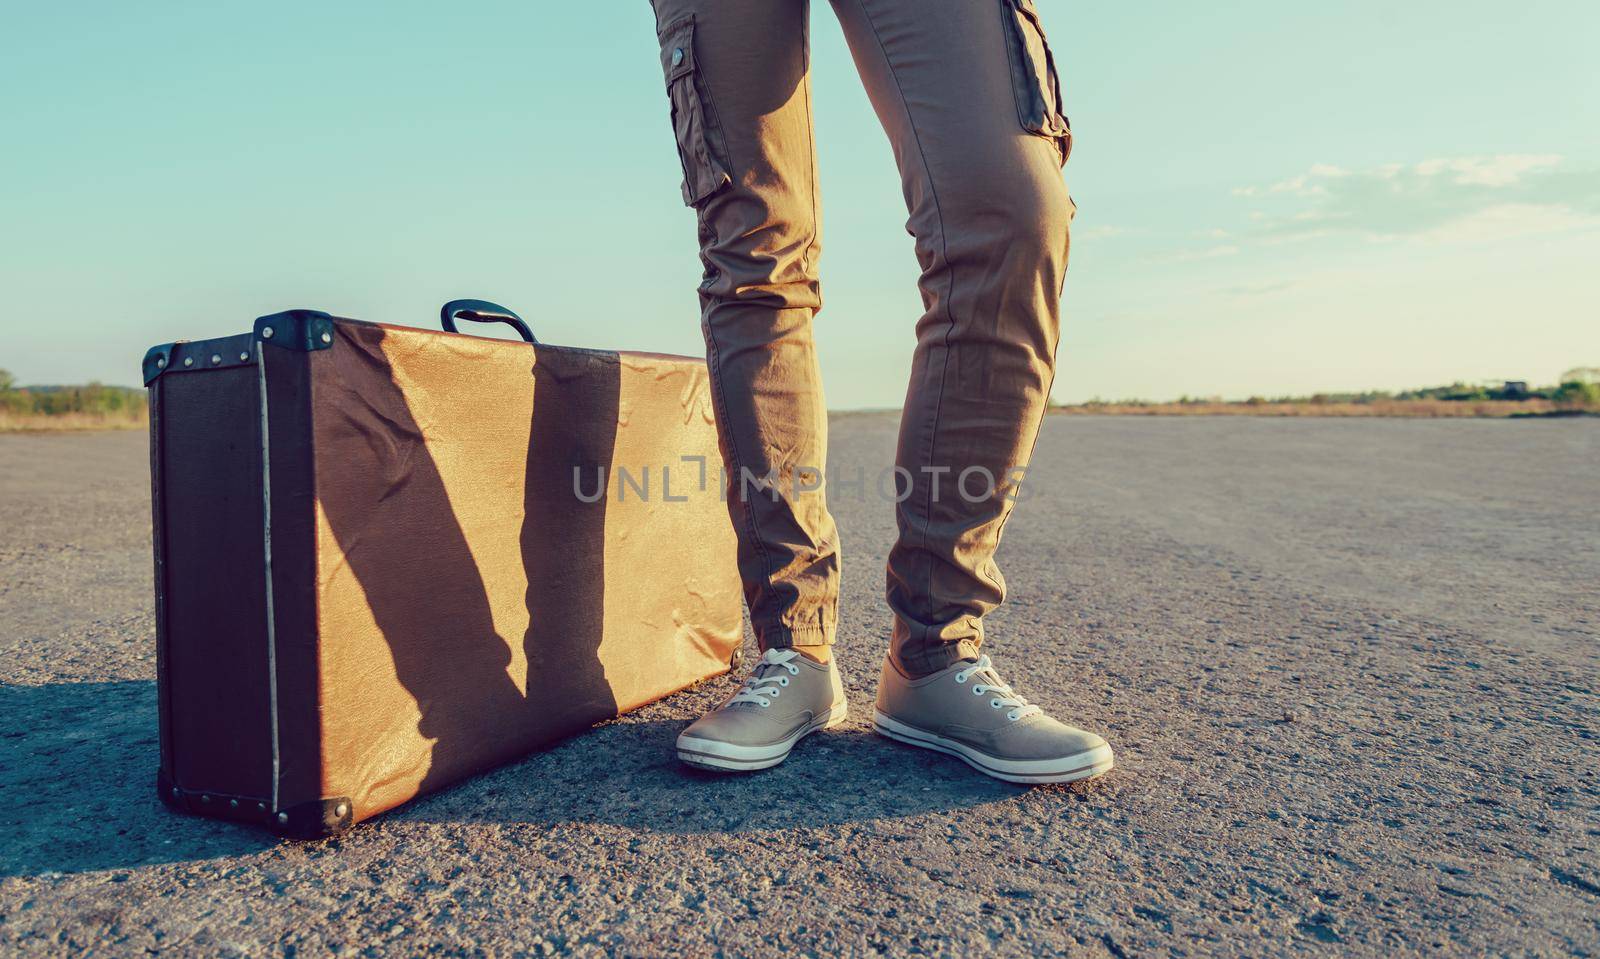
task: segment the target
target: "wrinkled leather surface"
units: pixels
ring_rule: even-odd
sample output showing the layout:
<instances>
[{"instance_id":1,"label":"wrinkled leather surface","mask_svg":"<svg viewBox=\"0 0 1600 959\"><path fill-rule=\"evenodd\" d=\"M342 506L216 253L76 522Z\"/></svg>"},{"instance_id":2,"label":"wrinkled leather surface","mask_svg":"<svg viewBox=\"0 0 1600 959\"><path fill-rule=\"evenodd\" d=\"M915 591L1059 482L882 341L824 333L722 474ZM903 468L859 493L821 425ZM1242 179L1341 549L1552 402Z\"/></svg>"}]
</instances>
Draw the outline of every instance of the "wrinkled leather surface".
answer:
<instances>
[{"instance_id":1,"label":"wrinkled leather surface","mask_svg":"<svg viewBox=\"0 0 1600 959\"><path fill-rule=\"evenodd\" d=\"M358 820L723 671L741 640L741 612L734 537L717 485L718 456L704 362L688 358L569 349L340 320L332 348L312 356L324 796L350 796ZM608 476L608 495L586 504L574 494L572 467L581 467L581 491L593 494L598 470ZM682 457L704 457L708 472L703 487L698 463ZM662 486L664 466L671 475L670 502ZM619 467L633 480L619 492Z\"/></svg>"}]
</instances>

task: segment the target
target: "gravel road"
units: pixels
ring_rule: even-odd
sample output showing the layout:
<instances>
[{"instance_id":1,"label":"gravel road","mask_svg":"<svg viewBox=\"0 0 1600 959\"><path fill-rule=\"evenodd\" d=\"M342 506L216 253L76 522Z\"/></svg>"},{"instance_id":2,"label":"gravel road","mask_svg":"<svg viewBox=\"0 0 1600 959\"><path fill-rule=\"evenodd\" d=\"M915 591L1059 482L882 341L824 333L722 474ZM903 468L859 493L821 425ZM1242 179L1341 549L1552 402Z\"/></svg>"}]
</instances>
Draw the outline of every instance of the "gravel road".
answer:
<instances>
[{"instance_id":1,"label":"gravel road","mask_svg":"<svg viewBox=\"0 0 1600 959\"><path fill-rule=\"evenodd\" d=\"M836 499L846 552L841 656L854 712L847 727L809 739L784 766L727 779L680 769L670 748L677 729L730 687L716 680L326 842L293 845L247 829L168 814L152 795L157 756L145 437L141 433L0 438L0 952L212 955L866 954L1001 955L1600 953L1600 420L1483 421L1115 418L1051 417L1001 556L1013 599L990 622L991 652L1024 694L1112 740L1119 768L1096 784L1024 789L985 779L958 762L874 738L867 721L888 625L880 587L893 516L872 493ZM884 414L838 416L832 441L835 466L874 475L890 462L895 420Z\"/></svg>"}]
</instances>

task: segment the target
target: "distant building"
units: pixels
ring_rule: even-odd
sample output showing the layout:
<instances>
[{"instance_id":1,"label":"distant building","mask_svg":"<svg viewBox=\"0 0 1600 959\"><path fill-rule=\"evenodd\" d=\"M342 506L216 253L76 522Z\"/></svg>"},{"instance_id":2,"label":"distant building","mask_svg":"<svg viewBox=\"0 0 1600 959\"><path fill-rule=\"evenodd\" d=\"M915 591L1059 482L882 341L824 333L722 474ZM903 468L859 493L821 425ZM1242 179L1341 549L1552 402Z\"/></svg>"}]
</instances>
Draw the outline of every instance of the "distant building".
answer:
<instances>
[{"instance_id":1,"label":"distant building","mask_svg":"<svg viewBox=\"0 0 1600 959\"><path fill-rule=\"evenodd\" d=\"M1529 390L1527 381L1505 381L1501 391L1505 399L1522 399L1527 397Z\"/></svg>"}]
</instances>

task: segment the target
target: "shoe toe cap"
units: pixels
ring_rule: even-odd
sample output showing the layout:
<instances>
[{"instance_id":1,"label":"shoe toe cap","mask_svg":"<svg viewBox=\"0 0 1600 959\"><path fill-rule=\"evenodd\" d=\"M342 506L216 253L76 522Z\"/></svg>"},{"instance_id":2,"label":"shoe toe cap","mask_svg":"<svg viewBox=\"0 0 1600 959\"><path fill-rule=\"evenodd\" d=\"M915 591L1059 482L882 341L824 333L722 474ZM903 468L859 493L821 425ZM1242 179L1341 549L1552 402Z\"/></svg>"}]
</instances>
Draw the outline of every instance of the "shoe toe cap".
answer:
<instances>
[{"instance_id":1,"label":"shoe toe cap","mask_svg":"<svg viewBox=\"0 0 1600 959\"><path fill-rule=\"evenodd\" d=\"M679 736L679 741L686 739L716 742L739 746L754 746L765 745L764 739L765 723L751 723L741 707L718 709L701 717L683 730Z\"/></svg>"},{"instance_id":2,"label":"shoe toe cap","mask_svg":"<svg viewBox=\"0 0 1600 959\"><path fill-rule=\"evenodd\" d=\"M1067 725L1047 716L1041 716L1035 721L1014 727L1006 737L1006 752L1009 757L1020 760L1044 760L1087 753L1109 747L1106 740L1095 733Z\"/></svg>"}]
</instances>

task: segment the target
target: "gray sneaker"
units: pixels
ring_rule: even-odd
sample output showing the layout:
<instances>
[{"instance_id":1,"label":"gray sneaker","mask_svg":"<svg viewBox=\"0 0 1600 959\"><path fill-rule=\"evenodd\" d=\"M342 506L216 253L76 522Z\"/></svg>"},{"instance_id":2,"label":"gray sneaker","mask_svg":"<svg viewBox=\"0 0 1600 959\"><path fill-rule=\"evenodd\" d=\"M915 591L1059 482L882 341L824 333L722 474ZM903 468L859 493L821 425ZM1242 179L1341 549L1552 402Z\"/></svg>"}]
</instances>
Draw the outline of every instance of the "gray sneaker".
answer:
<instances>
[{"instance_id":1,"label":"gray sneaker","mask_svg":"<svg viewBox=\"0 0 1600 959\"><path fill-rule=\"evenodd\" d=\"M840 725L847 717L847 704L842 682L835 664L820 664L790 649L767 649L740 690L684 730L677 739L678 758L689 765L720 771L747 771L768 768L783 761L797 742L816 730Z\"/></svg>"},{"instance_id":2,"label":"gray sneaker","mask_svg":"<svg viewBox=\"0 0 1600 959\"><path fill-rule=\"evenodd\" d=\"M905 676L886 657L873 720L876 732L898 741L953 755L990 776L1010 782L1028 784L1066 782L1097 776L1113 768L1113 751L1101 736L1057 722L1014 692L995 671L987 654L975 662L965 661L918 680Z\"/></svg>"}]
</instances>

